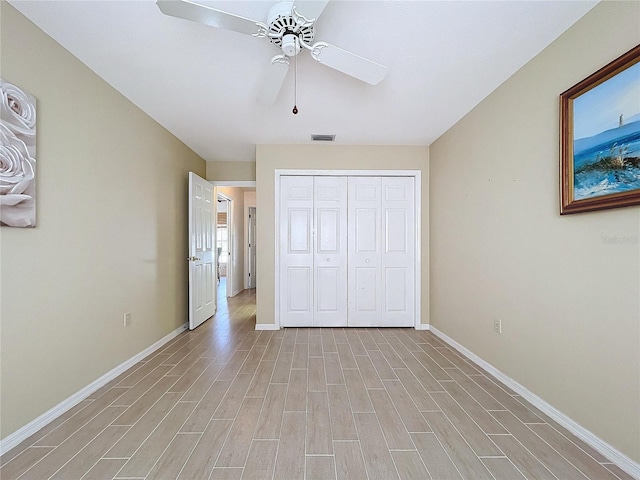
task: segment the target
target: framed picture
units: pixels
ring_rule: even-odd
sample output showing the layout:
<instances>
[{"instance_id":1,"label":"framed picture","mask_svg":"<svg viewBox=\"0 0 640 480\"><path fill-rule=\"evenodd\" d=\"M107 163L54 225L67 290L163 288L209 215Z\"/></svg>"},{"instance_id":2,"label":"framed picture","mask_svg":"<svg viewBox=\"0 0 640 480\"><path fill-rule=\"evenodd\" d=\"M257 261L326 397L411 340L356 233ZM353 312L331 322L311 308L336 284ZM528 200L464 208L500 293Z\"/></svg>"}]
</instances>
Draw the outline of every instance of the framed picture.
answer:
<instances>
[{"instance_id":1,"label":"framed picture","mask_svg":"<svg viewBox=\"0 0 640 480\"><path fill-rule=\"evenodd\" d=\"M560 178L561 214L567 214L634 205L640 205L640 44L631 50L566 91L560 95Z\"/></svg>"},{"instance_id":2,"label":"framed picture","mask_svg":"<svg viewBox=\"0 0 640 480\"><path fill-rule=\"evenodd\" d=\"M19 227L35 227L36 221L36 98L15 85L0 79L0 216L0 226Z\"/></svg>"}]
</instances>

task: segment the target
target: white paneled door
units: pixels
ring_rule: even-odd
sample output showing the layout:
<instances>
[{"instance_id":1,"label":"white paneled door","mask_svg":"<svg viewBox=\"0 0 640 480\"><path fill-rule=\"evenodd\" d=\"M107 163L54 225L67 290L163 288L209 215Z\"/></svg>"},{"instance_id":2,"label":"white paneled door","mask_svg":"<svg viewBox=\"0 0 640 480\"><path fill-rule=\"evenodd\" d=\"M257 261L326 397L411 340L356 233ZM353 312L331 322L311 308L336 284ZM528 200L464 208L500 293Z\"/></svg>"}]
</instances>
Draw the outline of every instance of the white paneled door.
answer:
<instances>
[{"instance_id":1,"label":"white paneled door","mask_svg":"<svg viewBox=\"0 0 640 480\"><path fill-rule=\"evenodd\" d=\"M189 176L189 254L188 258L189 266L189 328L194 329L215 314L216 306L216 289L214 254L214 238L213 221L214 217L213 186L208 182L190 171Z\"/></svg>"},{"instance_id":2,"label":"white paneled door","mask_svg":"<svg viewBox=\"0 0 640 480\"><path fill-rule=\"evenodd\" d=\"M314 218L315 232L313 245L314 249L314 299L313 326L347 326L347 177L314 177Z\"/></svg>"},{"instance_id":3,"label":"white paneled door","mask_svg":"<svg viewBox=\"0 0 640 480\"><path fill-rule=\"evenodd\" d=\"M381 267L382 281L382 326L413 326L415 315L415 273L416 264L415 260L416 242L414 177L382 177L382 184L382 263Z\"/></svg>"},{"instance_id":4,"label":"white paneled door","mask_svg":"<svg viewBox=\"0 0 640 480\"><path fill-rule=\"evenodd\" d=\"M314 263L313 246L313 177L300 177L292 176L281 178L280 217L279 237L280 241L280 293L281 325L286 326L313 326L313 267Z\"/></svg>"},{"instance_id":5,"label":"white paneled door","mask_svg":"<svg viewBox=\"0 0 640 480\"><path fill-rule=\"evenodd\" d=\"M282 176L280 186L280 270L279 281L280 303L280 325L285 326L415 326L415 181L412 177L335 176Z\"/></svg>"},{"instance_id":6,"label":"white paneled door","mask_svg":"<svg viewBox=\"0 0 640 480\"><path fill-rule=\"evenodd\" d=\"M382 313L382 235L381 225L382 189L382 177L350 177L349 184L348 212L349 216L349 266L348 270L349 286L348 290L349 302L349 308L348 313L350 326L379 326L383 324Z\"/></svg>"}]
</instances>

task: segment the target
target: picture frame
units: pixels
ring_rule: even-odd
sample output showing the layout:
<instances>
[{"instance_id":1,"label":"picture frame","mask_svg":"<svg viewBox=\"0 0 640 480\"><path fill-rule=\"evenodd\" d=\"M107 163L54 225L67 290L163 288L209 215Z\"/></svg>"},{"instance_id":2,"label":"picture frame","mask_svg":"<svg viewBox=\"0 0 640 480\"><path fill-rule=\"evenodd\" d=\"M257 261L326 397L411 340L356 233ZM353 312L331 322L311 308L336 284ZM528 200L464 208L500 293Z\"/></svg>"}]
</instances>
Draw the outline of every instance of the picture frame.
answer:
<instances>
[{"instance_id":1,"label":"picture frame","mask_svg":"<svg viewBox=\"0 0 640 480\"><path fill-rule=\"evenodd\" d=\"M560 96L560 215L636 205L640 205L640 44L564 92Z\"/></svg>"},{"instance_id":2,"label":"picture frame","mask_svg":"<svg viewBox=\"0 0 640 480\"><path fill-rule=\"evenodd\" d=\"M36 98L25 90L0 78L0 227L32 228L36 226Z\"/></svg>"}]
</instances>

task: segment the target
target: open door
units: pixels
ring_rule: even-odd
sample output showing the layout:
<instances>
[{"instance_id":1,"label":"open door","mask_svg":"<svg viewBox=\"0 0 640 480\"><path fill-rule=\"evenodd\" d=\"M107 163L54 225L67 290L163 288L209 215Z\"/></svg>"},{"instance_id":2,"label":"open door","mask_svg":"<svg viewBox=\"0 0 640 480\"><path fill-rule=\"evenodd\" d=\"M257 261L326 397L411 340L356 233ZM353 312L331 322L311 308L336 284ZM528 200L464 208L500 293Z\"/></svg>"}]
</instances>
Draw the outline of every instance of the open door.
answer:
<instances>
[{"instance_id":1,"label":"open door","mask_svg":"<svg viewBox=\"0 0 640 480\"><path fill-rule=\"evenodd\" d=\"M216 310L216 281L214 227L214 205L213 186L208 182L190 171L189 176L189 216L188 220L189 236L189 329L192 330L214 315Z\"/></svg>"}]
</instances>

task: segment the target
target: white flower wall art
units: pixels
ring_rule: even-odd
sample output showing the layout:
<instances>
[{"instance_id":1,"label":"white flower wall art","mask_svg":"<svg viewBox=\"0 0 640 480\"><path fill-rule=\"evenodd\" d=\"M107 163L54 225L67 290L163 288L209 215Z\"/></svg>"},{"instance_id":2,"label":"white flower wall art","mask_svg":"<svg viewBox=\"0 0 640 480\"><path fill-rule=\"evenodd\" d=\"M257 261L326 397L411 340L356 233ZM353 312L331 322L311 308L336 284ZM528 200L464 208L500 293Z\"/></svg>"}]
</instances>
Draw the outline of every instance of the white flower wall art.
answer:
<instances>
[{"instance_id":1,"label":"white flower wall art","mask_svg":"<svg viewBox=\"0 0 640 480\"><path fill-rule=\"evenodd\" d=\"M0 79L1 102L0 109L0 225L15 227L35 227L36 221L36 99L16 86Z\"/></svg>"}]
</instances>

